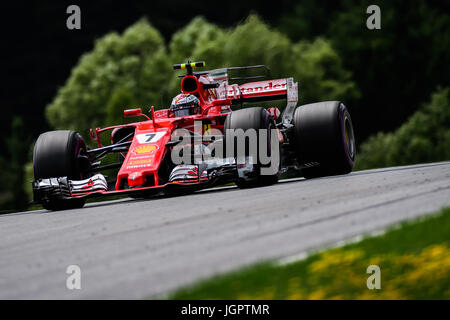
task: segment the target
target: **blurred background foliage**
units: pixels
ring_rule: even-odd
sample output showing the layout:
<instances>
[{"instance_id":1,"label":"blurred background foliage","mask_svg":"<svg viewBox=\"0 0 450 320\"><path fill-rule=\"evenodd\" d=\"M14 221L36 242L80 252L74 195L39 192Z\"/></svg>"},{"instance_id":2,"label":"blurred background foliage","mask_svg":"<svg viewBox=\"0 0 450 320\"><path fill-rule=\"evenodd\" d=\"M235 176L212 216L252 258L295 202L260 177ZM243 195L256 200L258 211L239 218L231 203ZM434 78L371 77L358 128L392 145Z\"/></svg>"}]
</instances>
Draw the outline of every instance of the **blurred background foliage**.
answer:
<instances>
[{"instance_id":1,"label":"blurred background foliage","mask_svg":"<svg viewBox=\"0 0 450 320\"><path fill-rule=\"evenodd\" d=\"M421 163L448 160L450 159L450 87L444 89L440 88L431 96L431 101L427 103L410 117L400 128L393 132L386 133L380 132L370 138L361 145L360 150L356 164L356 169L364 169Z\"/></svg>"},{"instance_id":2,"label":"blurred background foliage","mask_svg":"<svg viewBox=\"0 0 450 320\"><path fill-rule=\"evenodd\" d=\"M123 109L129 106L147 104L151 102L160 102L164 86L168 79L167 74L170 66L163 38L157 30L149 25L145 20L141 20L124 31L122 35L112 31L95 42L94 48L91 52L83 54L78 64L73 68L70 76L64 86L60 88L54 100L45 111L52 128L63 129L67 128L85 133L91 128L113 124L119 124L123 118Z\"/></svg>"},{"instance_id":3,"label":"blurred background foliage","mask_svg":"<svg viewBox=\"0 0 450 320\"><path fill-rule=\"evenodd\" d=\"M355 99L359 96L359 92L351 78L351 73L343 68L341 59L328 40L321 38L293 43L288 37L272 29L256 15L250 15L243 23L232 29L222 29L201 17L195 18L183 29L175 33L167 49L161 35L146 19L142 19L125 30L122 35L112 32L97 40L92 51L84 55L73 69L70 77L47 108L47 117L53 128L69 128L85 133L92 127L123 123L123 108L142 106L146 112L153 103L156 109L169 107L172 98L180 92L179 86L180 80L175 72L171 71L171 62L206 60L208 68L248 65L258 63L273 66L271 76L276 78L281 77L292 76L300 81L303 102L336 99L340 100Z\"/></svg>"},{"instance_id":4,"label":"blurred background foliage","mask_svg":"<svg viewBox=\"0 0 450 320\"><path fill-rule=\"evenodd\" d=\"M4 42L9 45L2 63L3 77L7 86L2 87L3 114L0 118L0 172L3 182L0 186L0 210L14 210L27 208L29 197L25 192L31 178L32 144L42 132L59 128L70 128L80 131L86 139L89 128L124 122L122 109L139 106L146 112L152 104L157 108L167 107L171 99L178 91L179 74L171 70L171 64L194 60L206 60L208 68L257 64L265 64L271 69L273 77L293 76L299 82L300 104L322 100L343 100L350 109L360 150L357 169L449 159L449 105L448 98L450 66L450 5L447 1L353 0L332 1L280 0L275 3L262 3L256 0L234 2L221 8L204 1L188 2L114 2L99 0L80 4L82 12L82 30L70 31L65 28L67 1L26 4L26 10L20 1L8 2L5 6ZM382 30L367 30L366 25L366 7L375 3L381 8Z\"/></svg>"}]
</instances>

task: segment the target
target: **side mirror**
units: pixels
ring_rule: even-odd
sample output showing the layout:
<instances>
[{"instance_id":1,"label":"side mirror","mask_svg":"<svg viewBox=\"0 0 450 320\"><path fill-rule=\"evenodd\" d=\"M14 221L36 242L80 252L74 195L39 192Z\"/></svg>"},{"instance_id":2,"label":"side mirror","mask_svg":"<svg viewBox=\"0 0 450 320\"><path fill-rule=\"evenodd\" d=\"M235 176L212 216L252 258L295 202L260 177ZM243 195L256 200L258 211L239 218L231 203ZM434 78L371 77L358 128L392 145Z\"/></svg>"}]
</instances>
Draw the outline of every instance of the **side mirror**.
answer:
<instances>
[{"instance_id":1,"label":"side mirror","mask_svg":"<svg viewBox=\"0 0 450 320\"><path fill-rule=\"evenodd\" d=\"M138 108L134 109L130 109L124 110L124 117L130 117L143 116L147 118L147 120L150 120L150 118L144 114L143 115L142 110L141 108Z\"/></svg>"},{"instance_id":2,"label":"side mirror","mask_svg":"<svg viewBox=\"0 0 450 320\"><path fill-rule=\"evenodd\" d=\"M124 117L133 117L142 115L142 110L141 108L138 108L134 109L130 109L124 110Z\"/></svg>"}]
</instances>

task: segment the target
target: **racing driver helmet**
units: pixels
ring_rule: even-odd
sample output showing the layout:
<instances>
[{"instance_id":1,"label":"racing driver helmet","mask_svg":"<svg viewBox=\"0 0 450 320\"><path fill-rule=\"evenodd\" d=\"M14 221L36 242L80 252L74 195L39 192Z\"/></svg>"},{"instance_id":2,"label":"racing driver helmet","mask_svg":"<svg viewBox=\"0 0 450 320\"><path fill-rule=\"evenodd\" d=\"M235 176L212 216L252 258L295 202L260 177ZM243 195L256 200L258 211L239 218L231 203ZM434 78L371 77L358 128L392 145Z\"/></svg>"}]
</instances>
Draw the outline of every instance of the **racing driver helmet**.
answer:
<instances>
[{"instance_id":1,"label":"racing driver helmet","mask_svg":"<svg viewBox=\"0 0 450 320\"><path fill-rule=\"evenodd\" d=\"M174 117L181 117L201 113L201 108L199 99L195 96L191 94L178 94L172 101L169 113L174 113Z\"/></svg>"}]
</instances>

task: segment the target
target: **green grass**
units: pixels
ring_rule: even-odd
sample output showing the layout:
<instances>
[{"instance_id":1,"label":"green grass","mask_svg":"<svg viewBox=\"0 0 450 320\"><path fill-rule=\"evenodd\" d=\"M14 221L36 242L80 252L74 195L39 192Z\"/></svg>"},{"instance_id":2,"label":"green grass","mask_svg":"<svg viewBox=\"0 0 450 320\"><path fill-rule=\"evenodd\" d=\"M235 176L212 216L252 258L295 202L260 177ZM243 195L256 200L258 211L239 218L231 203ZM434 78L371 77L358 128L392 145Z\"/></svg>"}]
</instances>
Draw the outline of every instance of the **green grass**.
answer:
<instances>
[{"instance_id":1,"label":"green grass","mask_svg":"<svg viewBox=\"0 0 450 320\"><path fill-rule=\"evenodd\" d=\"M450 208L446 208L434 215L401 224L390 229L381 236L366 238L359 242L312 254L303 260L280 266L272 262L265 262L201 282L193 286L180 289L168 297L172 299L450 299ZM366 274L367 267L373 264L379 265L381 269L381 290L367 290L366 282L370 274Z\"/></svg>"}]
</instances>

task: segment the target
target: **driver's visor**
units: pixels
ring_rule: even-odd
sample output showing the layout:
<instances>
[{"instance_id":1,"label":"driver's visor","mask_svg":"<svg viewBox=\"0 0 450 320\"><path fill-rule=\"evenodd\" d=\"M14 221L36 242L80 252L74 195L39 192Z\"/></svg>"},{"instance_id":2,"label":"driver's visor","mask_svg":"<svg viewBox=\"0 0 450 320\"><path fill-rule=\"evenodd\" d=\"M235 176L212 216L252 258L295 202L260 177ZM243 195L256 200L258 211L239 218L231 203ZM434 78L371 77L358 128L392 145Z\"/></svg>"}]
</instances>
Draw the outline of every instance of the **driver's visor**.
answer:
<instances>
[{"instance_id":1,"label":"driver's visor","mask_svg":"<svg viewBox=\"0 0 450 320\"><path fill-rule=\"evenodd\" d=\"M187 116L191 114L191 109L194 108L194 105L190 104L183 104L181 105L173 106L170 108L170 112L174 112L173 113L175 117L180 117Z\"/></svg>"}]
</instances>

